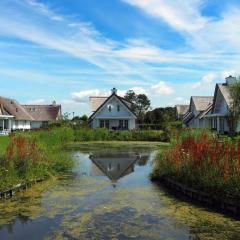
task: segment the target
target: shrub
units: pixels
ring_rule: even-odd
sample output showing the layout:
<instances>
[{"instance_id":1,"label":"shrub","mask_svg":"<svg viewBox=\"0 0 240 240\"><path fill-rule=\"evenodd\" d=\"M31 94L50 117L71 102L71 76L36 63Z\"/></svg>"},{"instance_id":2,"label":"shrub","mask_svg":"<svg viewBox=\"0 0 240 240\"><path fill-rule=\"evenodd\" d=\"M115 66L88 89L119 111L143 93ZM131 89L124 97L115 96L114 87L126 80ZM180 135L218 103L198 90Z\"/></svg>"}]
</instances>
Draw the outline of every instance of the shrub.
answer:
<instances>
[{"instance_id":1,"label":"shrub","mask_svg":"<svg viewBox=\"0 0 240 240\"><path fill-rule=\"evenodd\" d=\"M216 193L221 193L236 195L240 196L240 143L229 142L220 142L212 136L207 133L198 134L182 136L182 139L177 143L171 149L159 154L155 163L154 174L157 176L165 175L176 179L179 181L191 186L201 189L212 191Z\"/></svg>"},{"instance_id":2,"label":"shrub","mask_svg":"<svg viewBox=\"0 0 240 240\"><path fill-rule=\"evenodd\" d=\"M92 129L87 128L83 128L74 131L74 140L77 141L103 141L107 140L118 141L169 141L169 137L167 136L165 132L156 130L135 130L129 131L131 130L119 131L110 131L104 128Z\"/></svg>"}]
</instances>

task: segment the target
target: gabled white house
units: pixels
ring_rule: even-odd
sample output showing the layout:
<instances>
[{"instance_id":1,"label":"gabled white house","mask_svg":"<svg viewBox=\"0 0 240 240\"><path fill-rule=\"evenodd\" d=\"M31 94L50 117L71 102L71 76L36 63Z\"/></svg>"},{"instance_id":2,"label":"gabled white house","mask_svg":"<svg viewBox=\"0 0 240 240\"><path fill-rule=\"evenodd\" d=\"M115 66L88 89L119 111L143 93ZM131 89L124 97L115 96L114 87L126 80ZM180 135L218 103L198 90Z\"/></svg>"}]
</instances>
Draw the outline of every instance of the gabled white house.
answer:
<instances>
[{"instance_id":1,"label":"gabled white house","mask_svg":"<svg viewBox=\"0 0 240 240\"><path fill-rule=\"evenodd\" d=\"M229 110L231 106L232 99L230 95L229 85L236 83L237 79L234 77L230 76L226 78L226 82L222 84L216 84L213 103L211 114L205 116L205 118L207 118L211 119L212 125L212 129L214 129L219 133L225 133L229 132L229 125L228 120ZM240 131L240 122L239 122L237 131Z\"/></svg>"},{"instance_id":2,"label":"gabled white house","mask_svg":"<svg viewBox=\"0 0 240 240\"><path fill-rule=\"evenodd\" d=\"M90 127L94 128L94 129L99 127L104 128L115 130L130 130L136 128L136 121L137 117L131 109L131 103L127 101L121 97L117 95L117 89L113 88L112 93L109 97L90 97L90 101L93 113L89 119L89 123Z\"/></svg>"},{"instance_id":3,"label":"gabled white house","mask_svg":"<svg viewBox=\"0 0 240 240\"><path fill-rule=\"evenodd\" d=\"M188 112L183 116L183 123L185 127L199 128L203 126L203 121L201 118L204 113L207 109L211 107L213 99L213 97L207 96L192 96L190 99L190 103Z\"/></svg>"}]
</instances>

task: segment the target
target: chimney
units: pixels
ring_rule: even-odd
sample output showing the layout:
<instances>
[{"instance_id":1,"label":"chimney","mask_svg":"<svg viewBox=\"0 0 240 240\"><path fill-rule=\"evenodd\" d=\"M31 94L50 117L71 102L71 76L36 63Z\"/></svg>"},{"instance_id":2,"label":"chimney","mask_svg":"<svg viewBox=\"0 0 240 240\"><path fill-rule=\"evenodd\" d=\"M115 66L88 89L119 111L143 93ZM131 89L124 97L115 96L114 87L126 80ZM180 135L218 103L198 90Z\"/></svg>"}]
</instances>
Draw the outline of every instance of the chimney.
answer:
<instances>
[{"instance_id":1,"label":"chimney","mask_svg":"<svg viewBox=\"0 0 240 240\"><path fill-rule=\"evenodd\" d=\"M115 87L111 90L112 94L117 94L117 89Z\"/></svg>"},{"instance_id":2,"label":"chimney","mask_svg":"<svg viewBox=\"0 0 240 240\"><path fill-rule=\"evenodd\" d=\"M55 99L52 103L53 106L56 106L56 102Z\"/></svg>"},{"instance_id":3,"label":"chimney","mask_svg":"<svg viewBox=\"0 0 240 240\"><path fill-rule=\"evenodd\" d=\"M226 84L229 85L236 83L237 81L236 77L232 77L230 74L230 76L226 78Z\"/></svg>"}]
</instances>

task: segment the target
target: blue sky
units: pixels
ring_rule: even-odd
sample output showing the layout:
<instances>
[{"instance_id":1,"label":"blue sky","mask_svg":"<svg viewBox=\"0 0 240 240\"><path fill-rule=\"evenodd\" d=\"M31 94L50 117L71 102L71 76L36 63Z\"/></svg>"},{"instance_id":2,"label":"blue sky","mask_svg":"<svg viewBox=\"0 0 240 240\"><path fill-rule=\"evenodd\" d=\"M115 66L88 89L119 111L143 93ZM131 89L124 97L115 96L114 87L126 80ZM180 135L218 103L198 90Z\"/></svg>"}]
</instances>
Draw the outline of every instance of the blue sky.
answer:
<instances>
[{"instance_id":1,"label":"blue sky","mask_svg":"<svg viewBox=\"0 0 240 240\"><path fill-rule=\"evenodd\" d=\"M63 111L78 114L90 113L88 99L91 95L108 95L111 88L116 87L121 95L129 89L133 89L138 93L146 93L152 101L152 107L169 106L188 102L191 95L213 95L215 82L223 82L225 77L230 74L237 75L240 71L239 53L240 49L240 2L235 0L86 0L0 0L0 95L13 98L23 103L50 103L54 100L63 105Z\"/></svg>"}]
</instances>

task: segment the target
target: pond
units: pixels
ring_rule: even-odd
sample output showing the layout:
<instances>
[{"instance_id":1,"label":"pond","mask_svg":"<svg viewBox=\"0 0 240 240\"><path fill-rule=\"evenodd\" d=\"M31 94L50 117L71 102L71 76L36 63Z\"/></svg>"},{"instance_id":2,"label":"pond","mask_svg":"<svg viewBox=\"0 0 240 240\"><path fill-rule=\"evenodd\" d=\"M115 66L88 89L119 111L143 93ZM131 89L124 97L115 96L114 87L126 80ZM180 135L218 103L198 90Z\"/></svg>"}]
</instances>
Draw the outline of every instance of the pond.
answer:
<instances>
[{"instance_id":1,"label":"pond","mask_svg":"<svg viewBox=\"0 0 240 240\"><path fill-rule=\"evenodd\" d=\"M167 193L162 187L156 185L149 180L149 176L156 151L153 147L128 145L116 147L105 146L105 147L90 145L72 151L76 164L72 174L68 176L63 176L59 179L54 179L37 184L24 192L18 194L11 199L0 201L0 239L83 239L175 239L179 240L190 239L240 239L240 222L217 213L190 204L175 198Z\"/></svg>"}]
</instances>

